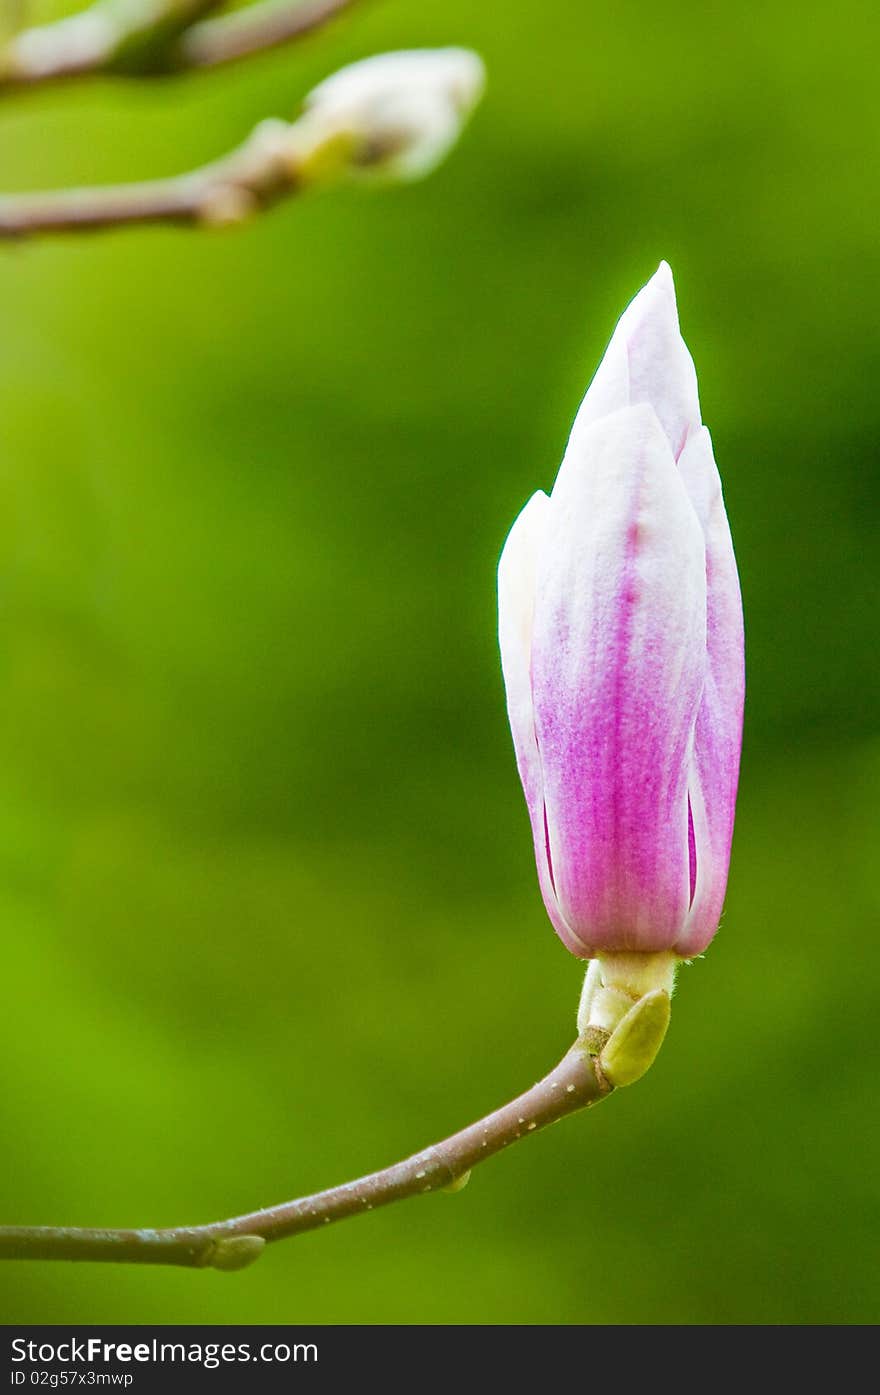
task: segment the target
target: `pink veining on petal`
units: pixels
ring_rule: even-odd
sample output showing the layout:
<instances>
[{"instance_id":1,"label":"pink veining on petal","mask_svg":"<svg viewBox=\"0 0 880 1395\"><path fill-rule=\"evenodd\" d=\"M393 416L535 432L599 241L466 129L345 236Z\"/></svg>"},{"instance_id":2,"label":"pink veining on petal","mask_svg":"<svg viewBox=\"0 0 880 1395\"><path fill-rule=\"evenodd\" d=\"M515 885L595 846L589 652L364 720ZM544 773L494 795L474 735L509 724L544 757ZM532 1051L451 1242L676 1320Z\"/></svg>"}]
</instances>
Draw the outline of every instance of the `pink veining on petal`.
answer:
<instances>
[{"instance_id":1,"label":"pink veining on petal","mask_svg":"<svg viewBox=\"0 0 880 1395\"><path fill-rule=\"evenodd\" d=\"M590 948L662 949L672 947L689 907L686 776L705 663L705 576L702 536L661 426L650 407L639 406L603 419L582 435L567 454L552 495L547 537L538 560L532 663L534 710L557 899L568 927Z\"/></svg>"}]
</instances>

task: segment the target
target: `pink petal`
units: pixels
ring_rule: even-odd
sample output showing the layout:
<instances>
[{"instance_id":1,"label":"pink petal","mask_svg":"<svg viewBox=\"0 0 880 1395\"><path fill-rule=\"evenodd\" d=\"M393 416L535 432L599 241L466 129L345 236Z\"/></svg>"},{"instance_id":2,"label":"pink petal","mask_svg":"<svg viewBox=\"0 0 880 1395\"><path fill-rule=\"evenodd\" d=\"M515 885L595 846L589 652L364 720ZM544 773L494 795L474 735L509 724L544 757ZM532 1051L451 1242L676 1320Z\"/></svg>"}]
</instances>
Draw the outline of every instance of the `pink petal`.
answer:
<instances>
[{"instance_id":1,"label":"pink petal","mask_svg":"<svg viewBox=\"0 0 880 1395\"><path fill-rule=\"evenodd\" d=\"M620 411L573 436L551 497L548 527L538 558L531 668L535 731L540 758L549 847L547 869L568 932L589 949L671 949L690 905L687 779L705 666L706 591L703 537L665 433L652 408L644 405Z\"/></svg>"},{"instance_id":2,"label":"pink petal","mask_svg":"<svg viewBox=\"0 0 880 1395\"><path fill-rule=\"evenodd\" d=\"M696 887L690 913L676 948L685 957L701 953L713 937L719 921L726 888L733 828L742 732L744 692L744 641L741 597L734 552L709 432L704 426L690 437L679 461L679 469L705 535L707 598L707 669L703 695L697 719L689 782L696 850Z\"/></svg>"}]
</instances>

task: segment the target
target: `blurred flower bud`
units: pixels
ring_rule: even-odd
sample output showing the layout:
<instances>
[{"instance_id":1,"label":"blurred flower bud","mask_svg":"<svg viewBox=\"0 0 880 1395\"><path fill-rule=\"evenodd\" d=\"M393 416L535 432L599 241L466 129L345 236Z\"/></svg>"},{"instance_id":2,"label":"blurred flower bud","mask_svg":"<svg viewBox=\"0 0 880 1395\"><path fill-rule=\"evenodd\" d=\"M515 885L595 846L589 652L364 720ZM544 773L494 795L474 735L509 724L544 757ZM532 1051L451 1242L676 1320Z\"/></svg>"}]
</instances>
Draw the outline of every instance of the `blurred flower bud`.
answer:
<instances>
[{"instance_id":1,"label":"blurred flower bud","mask_svg":"<svg viewBox=\"0 0 880 1395\"><path fill-rule=\"evenodd\" d=\"M298 124L306 149L305 176L342 173L407 181L425 176L442 160L457 139L469 115L481 97L485 80L484 65L476 53L452 47L383 53L349 65L324 80L306 97L303 116Z\"/></svg>"},{"instance_id":2,"label":"blurred flower bud","mask_svg":"<svg viewBox=\"0 0 880 1395\"><path fill-rule=\"evenodd\" d=\"M742 610L734 554L709 434L702 424L693 362L680 335L672 274L664 263L623 315L578 413L552 494L536 493L519 516L505 545L499 568L499 633L508 707L518 765L530 813L540 885L550 918L567 947L579 957L601 956L611 964L590 989L593 1010L610 1011L613 992L630 1001L657 986L671 988L670 964L703 952L717 929L726 887L740 754L744 683ZM650 954L657 959L657 975L640 978L632 964Z\"/></svg>"}]
</instances>

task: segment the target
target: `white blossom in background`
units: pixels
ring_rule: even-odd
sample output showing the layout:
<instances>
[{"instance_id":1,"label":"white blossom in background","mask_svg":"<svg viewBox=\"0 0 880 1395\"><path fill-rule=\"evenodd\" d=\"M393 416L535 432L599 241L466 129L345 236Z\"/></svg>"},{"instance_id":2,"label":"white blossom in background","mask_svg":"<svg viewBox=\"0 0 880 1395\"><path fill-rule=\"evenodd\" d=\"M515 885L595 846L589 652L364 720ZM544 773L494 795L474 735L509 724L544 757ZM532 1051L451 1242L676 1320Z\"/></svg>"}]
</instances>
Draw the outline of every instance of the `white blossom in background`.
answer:
<instances>
[{"instance_id":1,"label":"white blossom in background","mask_svg":"<svg viewBox=\"0 0 880 1395\"><path fill-rule=\"evenodd\" d=\"M430 173L453 147L485 87L485 68L479 56L466 48L450 48L398 51L375 55L345 67L324 80L306 97L299 129L310 148L317 152L336 151L333 173L342 162L347 173L398 181L416 180Z\"/></svg>"}]
</instances>

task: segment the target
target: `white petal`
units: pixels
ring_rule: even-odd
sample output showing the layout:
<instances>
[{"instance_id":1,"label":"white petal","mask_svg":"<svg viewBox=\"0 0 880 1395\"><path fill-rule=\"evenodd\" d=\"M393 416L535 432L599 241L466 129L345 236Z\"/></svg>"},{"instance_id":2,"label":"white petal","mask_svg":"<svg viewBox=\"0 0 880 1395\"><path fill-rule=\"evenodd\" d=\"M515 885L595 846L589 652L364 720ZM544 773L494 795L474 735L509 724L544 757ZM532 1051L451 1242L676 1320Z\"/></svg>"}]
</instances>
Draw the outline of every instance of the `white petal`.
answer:
<instances>
[{"instance_id":1,"label":"white petal","mask_svg":"<svg viewBox=\"0 0 880 1395\"><path fill-rule=\"evenodd\" d=\"M499 639L509 718L518 768L530 816L539 884L548 914L554 927L573 953L582 955L585 947L572 935L559 910L548 859L541 763L536 740L532 699L531 660L537 565L546 538L551 502L540 490L531 499L517 518L505 544L498 568Z\"/></svg>"},{"instance_id":2,"label":"white petal","mask_svg":"<svg viewBox=\"0 0 880 1395\"><path fill-rule=\"evenodd\" d=\"M627 406L650 403L660 421L676 460L683 448L689 432L698 428L701 423L696 374L690 354L680 334L674 284L670 267L663 261L654 276L633 300L619 321L607 350L582 403L572 431L572 439L601 417Z\"/></svg>"}]
</instances>

